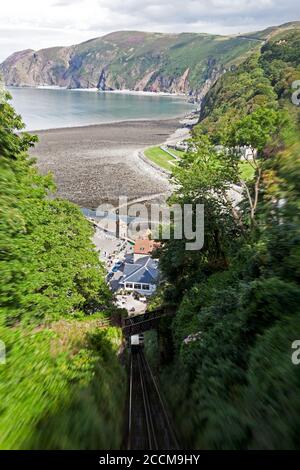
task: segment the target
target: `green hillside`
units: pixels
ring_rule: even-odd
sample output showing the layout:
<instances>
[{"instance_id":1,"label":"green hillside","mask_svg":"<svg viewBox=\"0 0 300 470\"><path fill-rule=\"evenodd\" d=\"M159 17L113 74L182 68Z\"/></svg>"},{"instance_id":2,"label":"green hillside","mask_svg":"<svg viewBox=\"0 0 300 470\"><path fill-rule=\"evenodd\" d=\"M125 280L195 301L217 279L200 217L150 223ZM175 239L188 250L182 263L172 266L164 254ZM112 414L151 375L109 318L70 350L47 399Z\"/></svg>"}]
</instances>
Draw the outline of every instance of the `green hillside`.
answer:
<instances>
[{"instance_id":1,"label":"green hillside","mask_svg":"<svg viewBox=\"0 0 300 470\"><path fill-rule=\"evenodd\" d=\"M160 263L166 281L158 299L176 309L176 318L165 322L160 331L160 351L162 359L159 370L162 383L173 407L173 413L184 444L190 449L299 449L300 403L300 367L292 363L293 343L300 338L300 291L299 287L300 235L299 207L300 195L300 107L292 104L293 82L300 79L300 29L276 32L263 46L261 52L252 55L234 71L223 75L207 95L199 124L194 129L191 148L173 170L175 190L170 203L205 204L204 246L199 252L185 250L185 240L173 240L166 242L161 250ZM257 155L248 161L253 171L241 172L240 159L237 147L244 145L257 149ZM243 191L244 198L237 208L228 196L228 190L238 184ZM223 144L224 151L216 151L215 144Z\"/></svg>"},{"instance_id":2,"label":"green hillside","mask_svg":"<svg viewBox=\"0 0 300 470\"><path fill-rule=\"evenodd\" d=\"M297 24L293 24L243 36L227 36L193 33L168 34L131 31L123 31L115 32L99 38L92 39L81 44L69 47L58 47L34 51L30 50L17 52L5 60L0 66L0 72L3 76L6 84L18 86L55 85L73 88L87 88L96 87L103 90L118 89L128 89L191 94L197 97L201 94L204 83L208 81L208 87L227 69L240 63L252 52L259 49L266 38L278 31L295 28Z\"/></svg>"},{"instance_id":3,"label":"green hillside","mask_svg":"<svg viewBox=\"0 0 300 470\"><path fill-rule=\"evenodd\" d=\"M123 369L119 363L118 356L122 341L121 330L116 327L102 327L103 319L109 320L113 308L111 294L105 282L105 272L91 241L93 229L76 206L66 201L51 197L55 190L51 177L40 175L26 152L36 143L36 137L21 132L24 124L8 102L9 96L3 93L0 105L0 205L1 209L0 238L0 340L1 354L5 346L5 358L0 357L0 398L1 402L0 449L105 449L119 447L122 439L122 416L126 384Z\"/></svg>"},{"instance_id":4,"label":"green hillside","mask_svg":"<svg viewBox=\"0 0 300 470\"><path fill-rule=\"evenodd\" d=\"M170 34L131 32L118 32L77 45L71 48L54 48L37 51L28 51L26 57L22 54L19 61L18 55L8 59L1 65L1 70L8 85L20 85L53 84L74 87L98 87L103 89L126 88L158 91L195 92L212 73L220 72L229 62L234 61L258 45L249 40L198 34ZM187 81L183 76L187 72Z\"/></svg>"}]
</instances>

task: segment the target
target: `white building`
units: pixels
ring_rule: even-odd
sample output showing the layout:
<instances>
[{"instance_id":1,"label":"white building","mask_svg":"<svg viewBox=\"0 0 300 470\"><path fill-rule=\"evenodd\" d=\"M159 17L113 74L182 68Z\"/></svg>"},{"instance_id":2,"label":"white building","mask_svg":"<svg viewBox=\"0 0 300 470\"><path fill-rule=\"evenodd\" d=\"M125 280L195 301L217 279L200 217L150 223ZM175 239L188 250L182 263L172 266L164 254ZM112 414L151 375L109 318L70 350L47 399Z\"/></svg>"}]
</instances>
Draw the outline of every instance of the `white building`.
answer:
<instances>
[{"instance_id":1,"label":"white building","mask_svg":"<svg viewBox=\"0 0 300 470\"><path fill-rule=\"evenodd\" d=\"M141 294L146 295L150 295L155 292L159 274L157 261L148 256L143 256L134 263L125 263L124 267L123 276L120 278L119 283L120 287L121 287L128 291L135 291Z\"/></svg>"}]
</instances>

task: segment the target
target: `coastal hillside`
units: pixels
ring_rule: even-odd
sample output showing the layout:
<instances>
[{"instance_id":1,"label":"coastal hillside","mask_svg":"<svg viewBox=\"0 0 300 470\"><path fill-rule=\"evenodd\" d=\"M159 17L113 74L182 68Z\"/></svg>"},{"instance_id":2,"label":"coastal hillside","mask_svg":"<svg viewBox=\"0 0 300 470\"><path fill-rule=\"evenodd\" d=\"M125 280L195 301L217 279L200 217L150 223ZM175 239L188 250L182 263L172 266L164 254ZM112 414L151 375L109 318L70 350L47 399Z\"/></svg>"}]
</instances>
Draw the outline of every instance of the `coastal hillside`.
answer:
<instances>
[{"instance_id":1,"label":"coastal hillside","mask_svg":"<svg viewBox=\"0 0 300 470\"><path fill-rule=\"evenodd\" d=\"M116 309L112 303L112 297L105 281L105 271L92 242L93 229L77 207L61 199L48 197L56 191L51 176L40 176L27 152L36 142L37 138L22 131L24 124L9 103L9 96L2 91L3 100L0 104L0 187L1 191L0 264L1 285L0 290L0 394L1 398L0 449L90 449L119 448L122 437L122 416L126 384L124 369L118 359L122 341L120 328L112 325L111 312L116 318Z\"/></svg>"},{"instance_id":2,"label":"coastal hillside","mask_svg":"<svg viewBox=\"0 0 300 470\"><path fill-rule=\"evenodd\" d=\"M291 23L279 27L242 36L223 36L193 33L168 34L131 31L119 31L69 47L55 47L35 51L30 49L14 53L0 65L0 72L7 86L58 86L70 88L97 88L101 90L129 89L141 91L165 92L190 94L199 99L223 72L240 63L249 53L261 47L262 43L276 31L290 29L296 27L297 23Z\"/></svg>"},{"instance_id":3,"label":"coastal hillside","mask_svg":"<svg viewBox=\"0 0 300 470\"><path fill-rule=\"evenodd\" d=\"M168 337L163 352L161 338L159 346L162 359L159 369L180 436L188 449L299 449L300 402L299 397L300 371L293 358L293 345L300 335L299 308L300 295L299 282L299 234L300 108L292 97L295 83L300 79L300 30L275 35L234 71L223 75L209 92L205 100L199 124L194 127L190 149L172 172L176 189L170 201L177 204L205 204L204 246L199 252L186 251L185 240L168 240L161 250L159 262L166 282L156 302L163 302L176 310L175 318L161 328L159 338ZM228 193L238 187L244 196L241 204L233 205ZM240 146L256 149L256 153L241 160Z\"/></svg>"}]
</instances>

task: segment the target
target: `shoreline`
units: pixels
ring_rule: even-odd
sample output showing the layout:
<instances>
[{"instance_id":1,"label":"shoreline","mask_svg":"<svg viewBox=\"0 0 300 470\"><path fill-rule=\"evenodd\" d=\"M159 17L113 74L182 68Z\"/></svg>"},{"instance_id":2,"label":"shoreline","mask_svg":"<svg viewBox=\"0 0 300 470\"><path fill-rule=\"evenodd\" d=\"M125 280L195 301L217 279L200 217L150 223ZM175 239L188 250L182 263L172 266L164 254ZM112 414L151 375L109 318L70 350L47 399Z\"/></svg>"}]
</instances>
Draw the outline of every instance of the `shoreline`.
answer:
<instances>
[{"instance_id":1,"label":"shoreline","mask_svg":"<svg viewBox=\"0 0 300 470\"><path fill-rule=\"evenodd\" d=\"M123 89L107 90L101 90L97 88L70 88L53 85L37 85L27 86L7 85L6 88L9 89L33 89L52 90L77 91L105 93L124 94L132 95L149 96L157 96L162 97L164 96L169 97L188 98L189 95L182 93L160 92L140 90Z\"/></svg>"},{"instance_id":2,"label":"shoreline","mask_svg":"<svg viewBox=\"0 0 300 470\"><path fill-rule=\"evenodd\" d=\"M178 125L177 129L184 127L180 125L180 121L185 118L189 115L195 111L191 111L191 112L178 115L179 116L165 117L160 117L159 119L155 118L146 118L126 119L110 121L98 123L91 124L75 125L59 127L53 127L41 129L27 129L25 126L25 129L20 131L21 132L37 133L46 132L66 130L81 129L85 129L106 126L122 124L143 122L147 122L151 123L156 122L164 122L177 121Z\"/></svg>"},{"instance_id":3,"label":"shoreline","mask_svg":"<svg viewBox=\"0 0 300 470\"><path fill-rule=\"evenodd\" d=\"M140 198L146 201L151 200L157 196L158 203L168 197L171 188L167 177L139 157L138 153L150 146L160 145L173 135L180 127L180 117L171 119L128 120L115 123L105 123L85 126L61 128L35 131L40 140L35 147L30 151L30 155L37 159L37 166L43 174L52 173L58 189L57 196L70 201L82 207L93 209L104 203L117 203L119 196L127 196L129 200Z\"/></svg>"}]
</instances>

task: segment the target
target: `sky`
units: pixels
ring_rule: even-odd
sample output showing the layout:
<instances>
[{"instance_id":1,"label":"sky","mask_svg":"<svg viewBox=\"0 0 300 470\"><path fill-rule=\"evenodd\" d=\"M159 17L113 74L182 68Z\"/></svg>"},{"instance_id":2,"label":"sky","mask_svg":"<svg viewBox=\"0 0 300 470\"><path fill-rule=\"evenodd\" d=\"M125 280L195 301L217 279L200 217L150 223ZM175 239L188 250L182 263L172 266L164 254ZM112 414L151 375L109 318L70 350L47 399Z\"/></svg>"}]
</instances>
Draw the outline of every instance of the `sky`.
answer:
<instances>
[{"instance_id":1,"label":"sky","mask_svg":"<svg viewBox=\"0 0 300 470\"><path fill-rule=\"evenodd\" d=\"M290 21L300 20L300 4L299 0L135 0L12 0L5 2L1 2L0 15L0 62L13 52L29 48L37 50L46 47L71 45L118 30L132 30L153 31L173 33L184 32L203 32L217 34L232 34L263 29L268 26L281 24Z\"/></svg>"}]
</instances>

